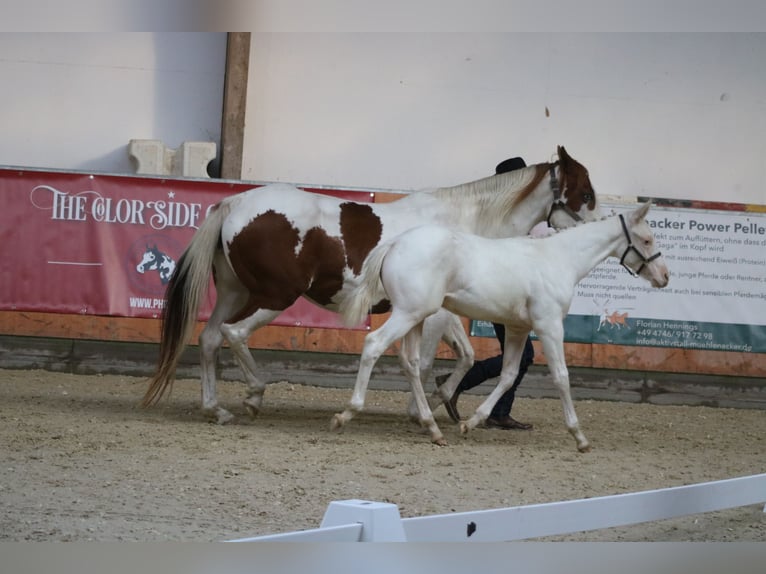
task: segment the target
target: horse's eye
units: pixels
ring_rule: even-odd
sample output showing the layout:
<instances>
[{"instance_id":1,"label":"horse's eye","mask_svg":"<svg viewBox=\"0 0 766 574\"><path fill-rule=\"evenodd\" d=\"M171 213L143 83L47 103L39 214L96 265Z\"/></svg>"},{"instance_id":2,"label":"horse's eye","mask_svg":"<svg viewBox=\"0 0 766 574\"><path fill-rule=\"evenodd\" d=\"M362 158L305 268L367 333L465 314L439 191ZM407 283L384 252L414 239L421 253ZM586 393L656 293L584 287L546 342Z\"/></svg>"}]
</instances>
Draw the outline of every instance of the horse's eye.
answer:
<instances>
[{"instance_id":1,"label":"horse's eye","mask_svg":"<svg viewBox=\"0 0 766 574\"><path fill-rule=\"evenodd\" d=\"M588 193L583 194L583 198L584 202L589 203L592 199L593 198L592 194Z\"/></svg>"}]
</instances>

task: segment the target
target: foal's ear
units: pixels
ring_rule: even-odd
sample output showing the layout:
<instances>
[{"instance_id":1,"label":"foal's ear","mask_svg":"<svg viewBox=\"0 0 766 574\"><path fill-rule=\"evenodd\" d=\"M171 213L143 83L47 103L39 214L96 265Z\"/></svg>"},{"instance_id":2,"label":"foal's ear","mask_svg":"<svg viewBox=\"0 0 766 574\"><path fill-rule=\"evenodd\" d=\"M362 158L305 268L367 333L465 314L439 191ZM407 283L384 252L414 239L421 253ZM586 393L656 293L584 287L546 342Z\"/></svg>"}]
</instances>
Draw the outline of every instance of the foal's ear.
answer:
<instances>
[{"instance_id":1,"label":"foal's ear","mask_svg":"<svg viewBox=\"0 0 766 574\"><path fill-rule=\"evenodd\" d=\"M569 155L565 149L564 146L558 146L557 148L557 152L560 162L565 163L567 162L567 160L571 159Z\"/></svg>"},{"instance_id":2,"label":"foal's ear","mask_svg":"<svg viewBox=\"0 0 766 574\"><path fill-rule=\"evenodd\" d=\"M643 204L639 207L633 212L633 222L637 222L644 219L648 212L651 206L651 201L647 201L647 202Z\"/></svg>"}]
</instances>

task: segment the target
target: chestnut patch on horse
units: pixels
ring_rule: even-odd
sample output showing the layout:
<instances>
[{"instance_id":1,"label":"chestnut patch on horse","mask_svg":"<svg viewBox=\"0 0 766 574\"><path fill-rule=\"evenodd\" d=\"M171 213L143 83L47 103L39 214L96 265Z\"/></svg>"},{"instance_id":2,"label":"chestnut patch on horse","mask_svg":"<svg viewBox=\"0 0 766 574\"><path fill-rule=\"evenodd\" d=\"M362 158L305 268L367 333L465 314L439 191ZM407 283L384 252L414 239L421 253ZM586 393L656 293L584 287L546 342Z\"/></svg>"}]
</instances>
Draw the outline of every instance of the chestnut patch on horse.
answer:
<instances>
[{"instance_id":1,"label":"chestnut patch on horse","mask_svg":"<svg viewBox=\"0 0 766 574\"><path fill-rule=\"evenodd\" d=\"M348 202L340 205L340 229L346 252L346 263L356 276L360 273L364 260L369 253L379 242L382 235L382 224L379 217L373 212L370 205Z\"/></svg>"},{"instance_id":2,"label":"chestnut patch on horse","mask_svg":"<svg viewBox=\"0 0 766 574\"><path fill-rule=\"evenodd\" d=\"M283 310L290 306L299 297L304 294L320 304L329 304L333 295L341 288L345 259L343 245L339 239L327 235L326 231L318 227L309 228L301 243L299 230L292 225L285 215L270 210L256 217L235 236L229 244L229 256L233 270L250 293L248 303L228 321L235 322L262 308Z\"/></svg>"},{"instance_id":3,"label":"chestnut patch on horse","mask_svg":"<svg viewBox=\"0 0 766 574\"><path fill-rule=\"evenodd\" d=\"M589 178L588 170L581 164L569 156L564 149L560 146L559 151L561 171L561 185L566 194L566 204L577 214L585 203L591 211L595 209L596 205L596 195Z\"/></svg>"}]
</instances>

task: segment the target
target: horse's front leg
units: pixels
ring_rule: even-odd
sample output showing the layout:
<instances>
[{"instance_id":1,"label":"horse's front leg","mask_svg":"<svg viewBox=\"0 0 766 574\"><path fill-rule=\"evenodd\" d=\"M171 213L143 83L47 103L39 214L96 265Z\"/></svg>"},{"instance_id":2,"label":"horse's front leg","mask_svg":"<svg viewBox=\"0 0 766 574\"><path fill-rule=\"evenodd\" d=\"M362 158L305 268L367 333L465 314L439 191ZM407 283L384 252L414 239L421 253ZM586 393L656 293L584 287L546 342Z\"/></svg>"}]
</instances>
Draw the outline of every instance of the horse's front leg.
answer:
<instances>
[{"instance_id":1,"label":"horse's front leg","mask_svg":"<svg viewBox=\"0 0 766 574\"><path fill-rule=\"evenodd\" d=\"M535 329L542 344L545 355L554 384L559 392L563 410L566 427L576 442L578 451L587 452L591 450L590 444L580 428L571 396L570 383L565 359L563 343L564 333L563 324L558 323L544 330Z\"/></svg>"},{"instance_id":2,"label":"horse's front leg","mask_svg":"<svg viewBox=\"0 0 766 574\"><path fill-rule=\"evenodd\" d=\"M419 423L430 432L432 442L440 446L445 446L447 443L434 418L423 388L420 376L420 359L421 337L423 323L421 322L410 330L403 339L400 354L400 362L411 387L412 397L417 409Z\"/></svg>"},{"instance_id":3,"label":"horse's front leg","mask_svg":"<svg viewBox=\"0 0 766 574\"><path fill-rule=\"evenodd\" d=\"M567 367L563 361L555 365L549 362L549 367L554 383L558 390L560 395L566 425L569 432L575 439L578 451L583 452L589 452L591 449L590 443L580 428L578 419L571 396L570 385ZM546 351L546 357L549 355Z\"/></svg>"},{"instance_id":4,"label":"horse's front leg","mask_svg":"<svg viewBox=\"0 0 766 574\"><path fill-rule=\"evenodd\" d=\"M461 433L465 434L484 422L490 415L494 406L500 398L513 384L517 376L528 332L513 332L506 324L506 333L505 337L502 370L497 385L469 419L460 423Z\"/></svg>"}]
</instances>

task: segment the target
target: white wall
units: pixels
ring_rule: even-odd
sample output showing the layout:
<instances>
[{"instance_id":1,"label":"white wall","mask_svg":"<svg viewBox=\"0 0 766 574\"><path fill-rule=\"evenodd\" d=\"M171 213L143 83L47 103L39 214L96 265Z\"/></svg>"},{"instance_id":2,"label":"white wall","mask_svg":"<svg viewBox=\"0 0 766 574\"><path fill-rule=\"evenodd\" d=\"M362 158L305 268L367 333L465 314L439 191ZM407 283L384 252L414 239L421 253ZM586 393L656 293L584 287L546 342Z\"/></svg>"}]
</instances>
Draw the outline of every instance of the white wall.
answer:
<instances>
[{"instance_id":1,"label":"white wall","mask_svg":"<svg viewBox=\"0 0 766 574\"><path fill-rule=\"evenodd\" d=\"M226 40L226 33L24 34L1 33L0 38L0 127L0 164L78 170L94 170L124 173L133 173L127 152L129 139L159 139L172 148L187 140L215 141L220 150L220 139Z\"/></svg>"},{"instance_id":2,"label":"white wall","mask_svg":"<svg viewBox=\"0 0 766 574\"><path fill-rule=\"evenodd\" d=\"M594 183L602 194L639 195L766 204L766 188L760 183L766 149L766 34L424 33L257 33L252 38L243 178L392 189L411 189L460 183L484 176L503 158L520 153L530 162L547 161L560 143L590 168ZM0 164L132 173L126 149L131 138L161 139L173 148L185 140L215 141L219 147L226 33L30 34L0 33Z\"/></svg>"},{"instance_id":3,"label":"white wall","mask_svg":"<svg viewBox=\"0 0 766 574\"><path fill-rule=\"evenodd\" d=\"M490 174L497 162L511 155L522 155L531 163L549 160L559 143L589 168L596 190L605 194L650 196L766 204L766 187L762 184L766 142L766 34L553 34L255 33L252 39L243 178L393 189L411 189L460 183Z\"/></svg>"}]
</instances>

